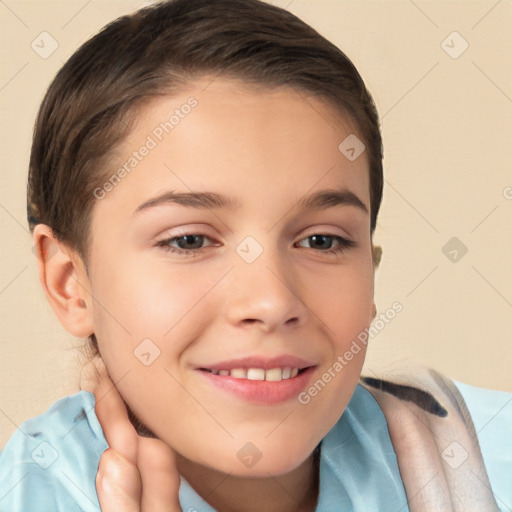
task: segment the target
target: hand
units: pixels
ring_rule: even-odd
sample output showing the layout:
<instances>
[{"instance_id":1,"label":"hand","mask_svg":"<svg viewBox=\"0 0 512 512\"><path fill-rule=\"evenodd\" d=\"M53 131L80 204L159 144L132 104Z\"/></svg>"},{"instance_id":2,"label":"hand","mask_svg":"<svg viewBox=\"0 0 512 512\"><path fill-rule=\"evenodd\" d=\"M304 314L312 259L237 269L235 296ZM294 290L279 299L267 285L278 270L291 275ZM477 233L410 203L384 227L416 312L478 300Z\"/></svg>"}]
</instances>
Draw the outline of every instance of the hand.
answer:
<instances>
[{"instance_id":1,"label":"hand","mask_svg":"<svg viewBox=\"0 0 512 512\"><path fill-rule=\"evenodd\" d=\"M96 355L82 370L80 388L94 393L96 401L95 411L104 432L109 448L101 455L96 481L96 487L102 512L181 512L178 496L180 481L174 454L167 444L157 439L147 438L138 435L129 419L125 404L111 380L102 359Z\"/></svg>"}]
</instances>

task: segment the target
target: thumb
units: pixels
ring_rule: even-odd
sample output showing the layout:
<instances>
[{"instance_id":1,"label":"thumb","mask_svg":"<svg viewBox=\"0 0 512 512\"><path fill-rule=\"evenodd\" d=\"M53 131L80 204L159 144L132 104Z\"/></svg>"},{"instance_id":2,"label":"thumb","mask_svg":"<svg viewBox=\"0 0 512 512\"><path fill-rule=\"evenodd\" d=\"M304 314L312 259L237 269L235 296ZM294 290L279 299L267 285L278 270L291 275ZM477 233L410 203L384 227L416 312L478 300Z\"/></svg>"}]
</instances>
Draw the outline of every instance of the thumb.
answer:
<instances>
[{"instance_id":1,"label":"thumb","mask_svg":"<svg viewBox=\"0 0 512 512\"><path fill-rule=\"evenodd\" d=\"M96 481L96 486L102 512L140 512L140 506L142 491L141 480L139 472L136 466L129 462L125 457L111 449L107 449L101 456Z\"/></svg>"}]
</instances>

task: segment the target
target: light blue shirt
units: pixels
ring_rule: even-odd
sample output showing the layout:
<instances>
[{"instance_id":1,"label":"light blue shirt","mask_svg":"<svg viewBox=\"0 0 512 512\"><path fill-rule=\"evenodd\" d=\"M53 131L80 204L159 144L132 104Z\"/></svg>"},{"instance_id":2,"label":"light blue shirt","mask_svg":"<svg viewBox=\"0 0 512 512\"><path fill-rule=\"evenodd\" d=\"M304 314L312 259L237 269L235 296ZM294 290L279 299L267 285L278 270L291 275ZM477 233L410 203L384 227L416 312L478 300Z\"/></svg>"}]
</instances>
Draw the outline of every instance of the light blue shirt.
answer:
<instances>
[{"instance_id":1,"label":"light blue shirt","mask_svg":"<svg viewBox=\"0 0 512 512\"><path fill-rule=\"evenodd\" d=\"M98 512L100 509L95 487L95 480L100 456L108 446L94 409L94 395L83 390L55 403L47 412L23 423L12 436L0 454L0 512ZM320 464L320 491L317 512L337 512L342 511L367 512L410 511L384 416L373 396L358 384L350 401L339 420L322 441ZM493 492L502 512L512 512L512 394L478 388L455 382L466 401L474 422ZM216 512L193 489L183 477L179 491L181 507L186 512Z\"/></svg>"}]
</instances>

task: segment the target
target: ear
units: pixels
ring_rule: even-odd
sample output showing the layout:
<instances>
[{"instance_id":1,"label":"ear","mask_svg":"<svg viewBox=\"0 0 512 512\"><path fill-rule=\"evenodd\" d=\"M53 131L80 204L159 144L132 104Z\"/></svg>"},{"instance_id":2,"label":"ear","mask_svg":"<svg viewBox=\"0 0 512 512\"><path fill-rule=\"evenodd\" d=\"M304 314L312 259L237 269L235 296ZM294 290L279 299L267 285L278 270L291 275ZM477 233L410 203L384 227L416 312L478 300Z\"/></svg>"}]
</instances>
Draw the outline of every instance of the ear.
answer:
<instances>
[{"instance_id":1,"label":"ear","mask_svg":"<svg viewBox=\"0 0 512 512\"><path fill-rule=\"evenodd\" d=\"M374 273L378 268L381 260L382 254L382 247L379 245L373 245L372 243L372 257L374 269ZM376 319L375 318L377 314L376 304L374 303L373 302L372 309L372 319Z\"/></svg>"},{"instance_id":2,"label":"ear","mask_svg":"<svg viewBox=\"0 0 512 512\"><path fill-rule=\"evenodd\" d=\"M34 246L33 250L37 257L38 265L39 279L47 299L62 325L69 333L77 337L87 337L94 332L93 325L92 304L89 280L85 266L77 252L58 240L49 226L40 223L34 228L33 237Z\"/></svg>"},{"instance_id":3,"label":"ear","mask_svg":"<svg viewBox=\"0 0 512 512\"><path fill-rule=\"evenodd\" d=\"M375 269L376 271L379 266L382 256L382 247L378 245L372 245L372 255L374 267L374 271Z\"/></svg>"}]
</instances>

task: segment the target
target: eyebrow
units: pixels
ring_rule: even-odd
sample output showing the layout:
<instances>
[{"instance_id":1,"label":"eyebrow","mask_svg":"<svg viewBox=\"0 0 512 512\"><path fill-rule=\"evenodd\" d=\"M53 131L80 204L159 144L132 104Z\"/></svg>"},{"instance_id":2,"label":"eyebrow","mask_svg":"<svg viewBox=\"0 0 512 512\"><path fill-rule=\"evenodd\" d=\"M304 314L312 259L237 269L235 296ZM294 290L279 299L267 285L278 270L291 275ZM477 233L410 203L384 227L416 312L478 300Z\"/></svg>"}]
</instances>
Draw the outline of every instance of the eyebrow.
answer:
<instances>
[{"instance_id":1,"label":"eyebrow","mask_svg":"<svg viewBox=\"0 0 512 512\"><path fill-rule=\"evenodd\" d=\"M231 210L236 210L240 205L239 201L235 198L212 192L180 192L168 191L156 197L149 199L137 207L133 214L138 214L143 211L162 205L175 204L188 207L200 209L216 209L227 208ZM347 189L344 188L340 189L328 189L320 190L299 200L298 206L304 210L322 210L337 206L353 206L367 213L368 209L361 199L355 194Z\"/></svg>"}]
</instances>

